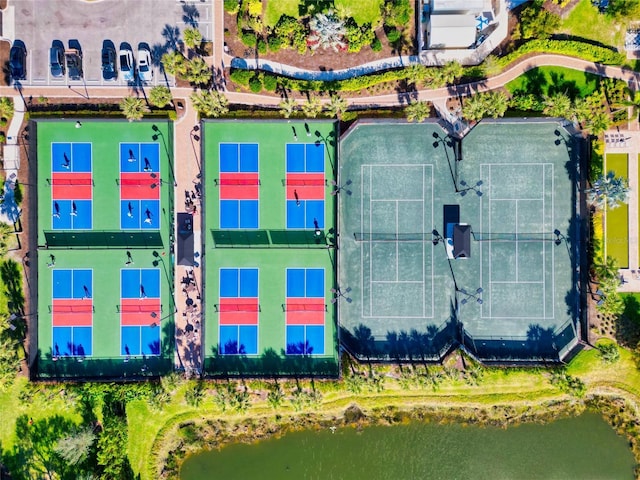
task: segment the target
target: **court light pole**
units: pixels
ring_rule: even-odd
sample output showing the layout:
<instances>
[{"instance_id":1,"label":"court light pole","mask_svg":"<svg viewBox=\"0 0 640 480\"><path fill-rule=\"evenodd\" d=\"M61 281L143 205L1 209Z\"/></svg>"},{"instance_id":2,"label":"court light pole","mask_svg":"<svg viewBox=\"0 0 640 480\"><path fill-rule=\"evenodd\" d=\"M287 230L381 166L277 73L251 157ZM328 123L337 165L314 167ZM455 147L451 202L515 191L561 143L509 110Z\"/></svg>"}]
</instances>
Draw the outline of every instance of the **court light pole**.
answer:
<instances>
[{"instance_id":1,"label":"court light pole","mask_svg":"<svg viewBox=\"0 0 640 480\"><path fill-rule=\"evenodd\" d=\"M451 177L455 192L459 194L457 179L458 175L457 170L457 159L454 159L455 167L455 173L450 158L448 148L454 149L454 143L449 137L445 138L441 137L438 132L433 132L432 136L435 140L432 145L435 150L441 145L443 145Z\"/></svg>"}]
</instances>

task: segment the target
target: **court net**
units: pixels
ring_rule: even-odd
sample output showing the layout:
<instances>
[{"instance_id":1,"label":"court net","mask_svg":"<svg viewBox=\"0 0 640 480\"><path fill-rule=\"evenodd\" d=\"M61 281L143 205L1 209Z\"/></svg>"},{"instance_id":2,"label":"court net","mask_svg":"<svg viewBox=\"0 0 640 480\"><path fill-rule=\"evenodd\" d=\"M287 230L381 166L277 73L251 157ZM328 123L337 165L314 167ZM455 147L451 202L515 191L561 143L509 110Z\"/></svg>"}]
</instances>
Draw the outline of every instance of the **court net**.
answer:
<instances>
[{"instance_id":1,"label":"court net","mask_svg":"<svg viewBox=\"0 0 640 480\"><path fill-rule=\"evenodd\" d=\"M213 180L215 186L257 186L261 185L260 179L256 178L248 178L244 179L232 178L217 178Z\"/></svg>"},{"instance_id":2,"label":"court net","mask_svg":"<svg viewBox=\"0 0 640 480\"><path fill-rule=\"evenodd\" d=\"M431 232L425 233L390 233L368 232L354 232L354 239L359 242L436 242L442 237ZM497 233L477 232L471 231L472 239L476 241L511 242L540 241L552 241L557 242L564 238L561 233Z\"/></svg>"},{"instance_id":3,"label":"court net","mask_svg":"<svg viewBox=\"0 0 640 480\"><path fill-rule=\"evenodd\" d=\"M215 311L218 312L260 312L261 310L259 304L214 304Z\"/></svg>"},{"instance_id":4,"label":"court net","mask_svg":"<svg viewBox=\"0 0 640 480\"><path fill-rule=\"evenodd\" d=\"M317 304L291 303L288 304L282 304L283 311L287 312L291 312L296 311L294 312L315 311L323 311L321 312L327 311L327 304Z\"/></svg>"},{"instance_id":5,"label":"court net","mask_svg":"<svg viewBox=\"0 0 640 480\"><path fill-rule=\"evenodd\" d=\"M283 185L288 186L326 186L327 184L326 179L308 179L292 178L288 178L282 181Z\"/></svg>"},{"instance_id":6,"label":"court net","mask_svg":"<svg viewBox=\"0 0 640 480\"><path fill-rule=\"evenodd\" d=\"M54 313L77 314L95 313L95 309L93 305L79 305L75 306L65 305L49 305L49 313Z\"/></svg>"}]
</instances>

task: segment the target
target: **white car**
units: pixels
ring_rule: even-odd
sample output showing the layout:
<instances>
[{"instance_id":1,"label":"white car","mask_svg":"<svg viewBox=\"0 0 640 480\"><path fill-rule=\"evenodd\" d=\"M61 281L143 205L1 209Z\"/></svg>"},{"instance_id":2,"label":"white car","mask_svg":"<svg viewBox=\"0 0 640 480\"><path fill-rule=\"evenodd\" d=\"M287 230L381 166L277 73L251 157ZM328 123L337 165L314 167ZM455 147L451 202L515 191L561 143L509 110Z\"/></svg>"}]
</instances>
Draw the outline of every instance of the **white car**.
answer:
<instances>
[{"instance_id":1,"label":"white car","mask_svg":"<svg viewBox=\"0 0 640 480\"><path fill-rule=\"evenodd\" d=\"M137 67L140 80L144 82L149 82L153 80L153 71L151 63L151 56L149 48L146 43L140 43L138 46Z\"/></svg>"},{"instance_id":2,"label":"white car","mask_svg":"<svg viewBox=\"0 0 640 480\"><path fill-rule=\"evenodd\" d=\"M121 78L126 81L130 82L134 81L135 77L135 67L132 50L129 48L128 44L120 44L119 55L119 62Z\"/></svg>"}]
</instances>

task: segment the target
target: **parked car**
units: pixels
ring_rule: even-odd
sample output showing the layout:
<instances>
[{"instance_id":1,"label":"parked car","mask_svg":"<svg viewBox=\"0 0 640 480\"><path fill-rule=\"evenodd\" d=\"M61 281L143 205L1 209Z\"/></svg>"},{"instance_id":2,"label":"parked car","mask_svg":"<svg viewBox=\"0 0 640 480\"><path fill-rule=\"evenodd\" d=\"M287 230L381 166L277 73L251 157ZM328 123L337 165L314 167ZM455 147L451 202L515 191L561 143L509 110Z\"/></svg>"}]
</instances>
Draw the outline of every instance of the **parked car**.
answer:
<instances>
[{"instance_id":1,"label":"parked car","mask_svg":"<svg viewBox=\"0 0 640 480\"><path fill-rule=\"evenodd\" d=\"M70 49L65 50L66 64L69 80L81 80L83 76L82 57L82 52L77 49L70 48Z\"/></svg>"},{"instance_id":2,"label":"parked car","mask_svg":"<svg viewBox=\"0 0 640 480\"><path fill-rule=\"evenodd\" d=\"M123 43L120 47L119 53L120 73L122 79L128 82L134 81L135 77L135 66L134 62L133 53L131 49L128 45Z\"/></svg>"},{"instance_id":3,"label":"parked car","mask_svg":"<svg viewBox=\"0 0 640 480\"><path fill-rule=\"evenodd\" d=\"M50 56L49 54L50 62L50 70L52 77L61 77L65 75L65 63L64 48L60 42L54 41L50 49Z\"/></svg>"},{"instance_id":4,"label":"parked car","mask_svg":"<svg viewBox=\"0 0 640 480\"><path fill-rule=\"evenodd\" d=\"M110 45L105 45L102 49L101 55L102 63L102 75L104 80L115 80L117 77L116 52L114 47Z\"/></svg>"},{"instance_id":5,"label":"parked car","mask_svg":"<svg viewBox=\"0 0 640 480\"><path fill-rule=\"evenodd\" d=\"M145 43L140 43L138 46L138 51L137 66L139 78L144 82L149 82L153 80L153 72L151 62L151 54L148 45Z\"/></svg>"},{"instance_id":6,"label":"parked car","mask_svg":"<svg viewBox=\"0 0 640 480\"><path fill-rule=\"evenodd\" d=\"M11 78L14 80L22 80L26 78L26 56L27 54L26 49L22 43L18 44L15 42L10 51L9 60Z\"/></svg>"}]
</instances>

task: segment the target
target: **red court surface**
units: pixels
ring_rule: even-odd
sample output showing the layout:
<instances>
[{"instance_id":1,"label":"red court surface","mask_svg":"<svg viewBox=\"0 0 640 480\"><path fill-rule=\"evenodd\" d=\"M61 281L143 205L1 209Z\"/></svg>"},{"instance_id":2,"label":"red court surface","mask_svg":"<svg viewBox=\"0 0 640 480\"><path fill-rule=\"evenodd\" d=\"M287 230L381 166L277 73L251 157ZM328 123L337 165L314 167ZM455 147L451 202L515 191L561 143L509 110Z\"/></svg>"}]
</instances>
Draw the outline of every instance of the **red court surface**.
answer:
<instances>
[{"instance_id":1,"label":"red court surface","mask_svg":"<svg viewBox=\"0 0 640 480\"><path fill-rule=\"evenodd\" d=\"M324 200L326 184L325 178L323 173L286 173L286 196L287 200ZM299 197L296 199L296 192Z\"/></svg>"},{"instance_id":2,"label":"red court surface","mask_svg":"<svg viewBox=\"0 0 640 480\"><path fill-rule=\"evenodd\" d=\"M259 173L220 173L220 177L218 181L220 188L220 199L249 200L255 200L259 199Z\"/></svg>"},{"instance_id":3,"label":"red court surface","mask_svg":"<svg viewBox=\"0 0 640 480\"><path fill-rule=\"evenodd\" d=\"M133 173L121 172L120 177L120 196L121 200L138 200L145 199L156 200L160 198L160 183L158 178L151 177L150 173Z\"/></svg>"},{"instance_id":4,"label":"red court surface","mask_svg":"<svg viewBox=\"0 0 640 480\"><path fill-rule=\"evenodd\" d=\"M93 308L92 299L53 299L52 312L52 320L53 326L92 326Z\"/></svg>"},{"instance_id":5,"label":"red court surface","mask_svg":"<svg viewBox=\"0 0 640 480\"><path fill-rule=\"evenodd\" d=\"M51 180L52 188L52 200L92 200L92 186L93 182L91 173L57 172L53 172Z\"/></svg>"},{"instance_id":6,"label":"red court surface","mask_svg":"<svg viewBox=\"0 0 640 480\"><path fill-rule=\"evenodd\" d=\"M324 325L325 321L325 315L326 307L324 303L324 298L288 298L286 302L286 325Z\"/></svg>"},{"instance_id":7,"label":"red court surface","mask_svg":"<svg viewBox=\"0 0 640 480\"><path fill-rule=\"evenodd\" d=\"M143 298L141 299L121 299L120 311L121 323L122 326L144 326L159 325L161 316L161 306L160 299L151 299Z\"/></svg>"},{"instance_id":8,"label":"red court surface","mask_svg":"<svg viewBox=\"0 0 640 480\"><path fill-rule=\"evenodd\" d=\"M257 325L258 321L259 305L258 298L252 297L244 297L240 298L220 298L220 304L218 305L219 317L219 321L220 325Z\"/></svg>"}]
</instances>

